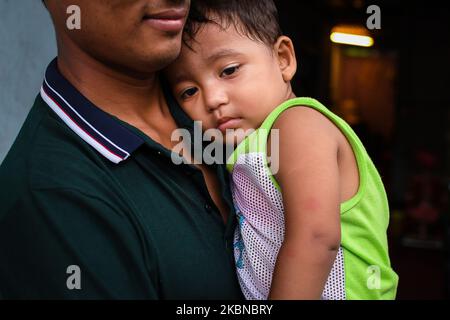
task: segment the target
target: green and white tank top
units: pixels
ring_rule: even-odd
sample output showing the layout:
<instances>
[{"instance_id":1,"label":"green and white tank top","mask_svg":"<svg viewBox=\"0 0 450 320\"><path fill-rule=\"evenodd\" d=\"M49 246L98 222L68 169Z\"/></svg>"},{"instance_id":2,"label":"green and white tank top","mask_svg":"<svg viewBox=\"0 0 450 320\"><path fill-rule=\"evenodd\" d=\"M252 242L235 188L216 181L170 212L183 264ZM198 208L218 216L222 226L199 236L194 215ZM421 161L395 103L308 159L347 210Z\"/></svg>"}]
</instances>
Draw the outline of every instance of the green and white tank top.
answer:
<instances>
[{"instance_id":1,"label":"green and white tank top","mask_svg":"<svg viewBox=\"0 0 450 320\"><path fill-rule=\"evenodd\" d=\"M396 295L398 277L391 267L388 251L387 236L387 229L389 221L389 210L386 194L379 174L359 139L349 125L316 100L309 98L295 98L285 102L272 111L259 128L241 142L228 159L227 166L232 178L232 195L239 221L234 238L234 251L238 277L243 293L247 299L267 299L269 293L277 255L284 239L284 214L282 192L269 168L266 149L268 139L272 126L281 113L291 107L305 107L312 108L323 114L337 126L349 141L357 161L360 182L357 194L349 200L341 204L341 244L335 261L322 294L322 299L394 299Z\"/></svg>"}]
</instances>

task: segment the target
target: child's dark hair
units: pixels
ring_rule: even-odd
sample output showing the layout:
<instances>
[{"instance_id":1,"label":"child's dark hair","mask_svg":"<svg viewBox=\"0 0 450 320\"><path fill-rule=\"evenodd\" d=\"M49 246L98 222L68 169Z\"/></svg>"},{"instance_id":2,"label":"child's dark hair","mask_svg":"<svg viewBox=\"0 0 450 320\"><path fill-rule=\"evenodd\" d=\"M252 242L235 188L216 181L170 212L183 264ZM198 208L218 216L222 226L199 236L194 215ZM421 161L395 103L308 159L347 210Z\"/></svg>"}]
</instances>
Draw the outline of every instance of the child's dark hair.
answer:
<instances>
[{"instance_id":1,"label":"child's dark hair","mask_svg":"<svg viewBox=\"0 0 450 320\"><path fill-rule=\"evenodd\" d=\"M185 34L184 41L188 44L190 40L194 40L196 34L205 23L215 23L222 27L227 28L232 25L241 34L248 37L253 40L260 41L268 45L272 46L282 34L278 18L278 12L273 0L192 0L190 14L185 29Z\"/></svg>"}]
</instances>

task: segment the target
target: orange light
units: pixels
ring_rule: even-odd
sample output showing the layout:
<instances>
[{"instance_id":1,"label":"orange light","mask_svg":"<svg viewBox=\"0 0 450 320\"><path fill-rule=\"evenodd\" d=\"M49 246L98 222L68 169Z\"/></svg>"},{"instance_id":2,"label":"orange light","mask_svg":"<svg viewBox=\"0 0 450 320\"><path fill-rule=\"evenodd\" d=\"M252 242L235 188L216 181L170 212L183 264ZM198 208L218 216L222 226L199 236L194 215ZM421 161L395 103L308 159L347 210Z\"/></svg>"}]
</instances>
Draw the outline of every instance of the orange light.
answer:
<instances>
[{"instance_id":1,"label":"orange light","mask_svg":"<svg viewBox=\"0 0 450 320\"><path fill-rule=\"evenodd\" d=\"M368 47L373 46L374 42L373 38L368 33L367 29L357 26L341 25L333 28L330 37L331 41L334 43L357 46Z\"/></svg>"}]
</instances>

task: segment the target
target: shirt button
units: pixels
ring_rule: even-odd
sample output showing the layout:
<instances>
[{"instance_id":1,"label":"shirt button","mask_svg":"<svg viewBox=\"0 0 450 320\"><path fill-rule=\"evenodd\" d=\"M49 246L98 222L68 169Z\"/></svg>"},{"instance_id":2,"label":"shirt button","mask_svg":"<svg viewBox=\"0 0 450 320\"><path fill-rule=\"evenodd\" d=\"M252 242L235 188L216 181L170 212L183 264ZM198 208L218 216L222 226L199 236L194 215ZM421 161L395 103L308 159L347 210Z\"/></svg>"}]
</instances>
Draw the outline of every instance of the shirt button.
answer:
<instances>
[{"instance_id":1,"label":"shirt button","mask_svg":"<svg viewBox=\"0 0 450 320\"><path fill-rule=\"evenodd\" d=\"M205 206L204 205L206 211L210 212L212 208L209 204L206 203Z\"/></svg>"}]
</instances>

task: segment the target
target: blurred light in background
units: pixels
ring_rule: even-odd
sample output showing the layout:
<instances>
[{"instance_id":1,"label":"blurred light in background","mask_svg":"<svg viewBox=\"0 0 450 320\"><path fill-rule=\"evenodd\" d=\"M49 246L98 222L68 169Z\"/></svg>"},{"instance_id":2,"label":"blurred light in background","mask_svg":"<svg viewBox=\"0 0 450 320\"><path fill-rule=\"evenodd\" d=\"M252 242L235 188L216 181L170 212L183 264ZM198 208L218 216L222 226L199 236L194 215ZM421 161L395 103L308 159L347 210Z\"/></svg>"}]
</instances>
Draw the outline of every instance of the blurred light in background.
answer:
<instances>
[{"instance_id":1,"label":"blurred light in background","mask_svg":"<svg viewBox=\"0 0 450 320\"><path fill-rule=\"evenodd\" d=\"M347 25L340 25L342 26L337 26L333 28L330 37L331 41L335 43L356 46L369 47L373 46L374 42L373 38L369 35L368 31L364 27Z\"/></svg>"},{"instance_id":2,"label":"blurred light in background","mask_svg":"<svg viewBox=\"0 0 450 320\"><path fill-rule=\"evenodd\" d=\"M335 32L333 33L332 33L330 37L332 41L332 42L342 44L358 46L366 47L370 47L372 46L374 42L372 38L368 36L363 36L350 34Z\"/></svg>"}]
</instances>

